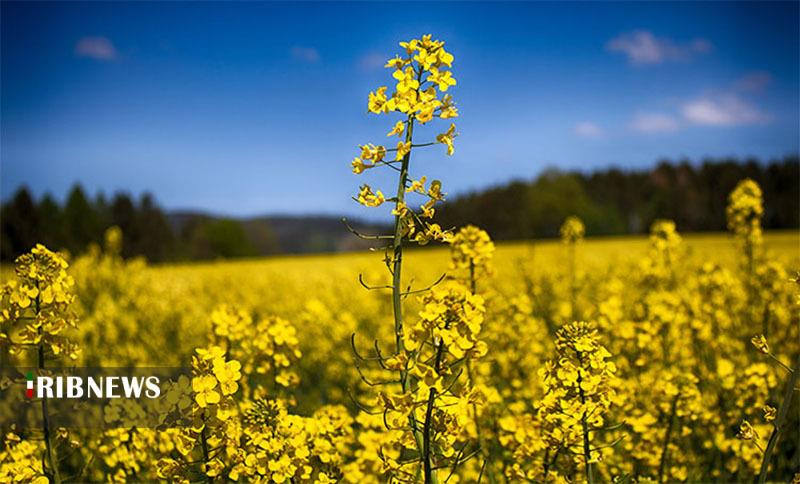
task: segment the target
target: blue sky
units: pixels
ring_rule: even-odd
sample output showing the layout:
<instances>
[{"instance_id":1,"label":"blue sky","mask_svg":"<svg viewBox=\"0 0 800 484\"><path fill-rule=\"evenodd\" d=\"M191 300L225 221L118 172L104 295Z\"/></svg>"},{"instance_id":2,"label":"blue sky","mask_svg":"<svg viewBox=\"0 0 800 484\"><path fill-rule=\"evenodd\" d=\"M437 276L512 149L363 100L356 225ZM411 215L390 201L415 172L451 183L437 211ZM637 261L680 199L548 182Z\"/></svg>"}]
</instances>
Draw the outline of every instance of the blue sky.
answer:
<instances>
[{"instance_id":1,"label":"blue sky","mask_svg":"<svg viewBox=\"0 0 800 484\"><path fill-rule=\"evenodd\" d=\"M647 167L663 157L748 156L771 158L799 152L798 3L733 3L321 3L2 3L0 194L6 200L23 183L39 196L47 190L61 198L77 180L90 191L150 191L169 209L196 208L223 214L308 213L367 214L350 199L363 179L351 174L349 164L360 143L383 141L393 119L366 115L367 92L392 80L381 64L400 50L396 42L429 33L445 41L455 57L453 72L459 84L451 90L460 110L455 156L447 158L441 146L414 158L415 173L443 179L446 192L456 194L517 178L531 178L546 168ZM420 142L447 128L444 123L421 130Z\"/></svg>"}]
</instances>

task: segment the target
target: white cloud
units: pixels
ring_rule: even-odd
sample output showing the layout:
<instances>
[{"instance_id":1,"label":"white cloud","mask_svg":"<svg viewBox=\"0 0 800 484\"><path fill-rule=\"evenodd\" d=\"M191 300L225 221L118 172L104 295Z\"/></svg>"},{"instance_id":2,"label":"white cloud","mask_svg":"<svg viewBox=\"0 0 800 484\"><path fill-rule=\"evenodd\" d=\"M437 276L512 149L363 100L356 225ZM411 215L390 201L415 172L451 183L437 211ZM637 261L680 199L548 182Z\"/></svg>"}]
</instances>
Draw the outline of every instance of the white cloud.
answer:
<instances>
[{"instance_id":1,"label":"white cloud","mask_svg":"<svg viewBox=\"0 0 800 484\"><path fill-rule=\"evenodd\" d=\"M82 37L77 43L74 50L76 55L80 57L85 57L101 61L112 61L117 58L118 53L112 42L107 37Z\"/></svg>"},{"instance_id":2,"label":"white cloud","mask_svg":"<svg viewBox=\"0 0 800 484\"><path fill-rule=\"evenodd\" d=\"M722 97L703 97L685 103L681 108L681 113L686 120L696 125L721 126L730 126L756 124L764 123L770 120L770 116L748 101L738 96L730 94Z\"/></svg>"},{"instance_id":3,"label":"white cloud","mask_svg":"<svg viewBox=\"0 0 800 484\"><path fill-rule=\"evenodd\" d=\"M664 133L677 131L680 127L679 121L674 117L670 115L659 113L640 113L635 116L632 121L630 127L635 131L646 133Z\"/></svg>"},{"instance_id":4,"label":"white cloud","mask_svg":"<svg viewBox=\"0 0 800 484\"><path fill-rule=\"evenodd\" d=\"M668 61L686 60L697 54L704 54L713 50L713 46L706 39L696 39L687 43L680 44L670 39L657 37L649 31L640 30L622 34L609 41L605 47L611 52L620 52L627 56L628 60L631 64L658 64Z\"/></svg>"},{"instance_id":5,"label":"white cloud","mask_svg":"<svg viewBox=\"0 0 800 484\"><path fill-rule=\"evenodd\" d=\"M372 71L381 68L385 65L386 61L385 57L378 53L371 53L363 56L358 60L359 68L363 71Z\"/></svg>"},{"instance_id":6,"label":"white cloud","mask_svg":"<svg viewBox=\"0 0 800 484\"><path fill-rule=\"evenodd\" d=\"M576 124L574 130L577 135L582 137L589 138L597 138L601 137L604 133L603 129L595 123L587 121L583 121Z\"/></svg>"},{"instance_id":7,"label":"white cloud","mask_svg":"<svg viewBox=\"0 0 800 484\"><path fill-rule=\"evenodd\" d=\"M307 63L312 64L319 62L321 58L319 51L315 47L293 46L290 50L291 55L293 59L303 62Z\"/></svg>"},{"instance_id":8,"label":"white cloud","mask_svg":"<svg viewBox=\"0 0 800 484\"><path fill-rule=\"evenodd\" d=\"M772 82L772 78L771 74L765 71L756 71L748 74L739 79L734 85L734 89L738 91L749 92L761 92Z\"/></svg>"}]
</instances>

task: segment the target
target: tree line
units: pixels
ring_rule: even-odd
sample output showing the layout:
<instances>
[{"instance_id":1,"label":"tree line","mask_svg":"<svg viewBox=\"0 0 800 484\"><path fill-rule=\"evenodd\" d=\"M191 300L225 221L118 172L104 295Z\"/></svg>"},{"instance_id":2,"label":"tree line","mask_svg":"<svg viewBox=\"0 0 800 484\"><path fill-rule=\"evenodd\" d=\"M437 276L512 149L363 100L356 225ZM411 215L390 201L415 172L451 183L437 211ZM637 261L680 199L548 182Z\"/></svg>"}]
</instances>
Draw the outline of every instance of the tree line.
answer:
<instances>
[{"instance_id":1,"label":"tree line","mask_svg":"<svg viewBox=\"0 0 800 484\"><path fill-rule=\"evenodd\" d=\"M126 257L143 256L152 262L240 257L259 255L258 247L251 241L239 221L202 216L193 216L176 225L155 201L151 194L146 193L137 200L126 193L117 193L109 201L100 193L91 200L80 185L75 184L63 204L59 204L49 193L36 202L26 187L21 187L0 210L0 255L6 262L27 251L37 243L43 243L50 248L68 251L73 254L81 253L92 243L101 243L106 229L112 226L119 226L123 234L122 256ZM262 234L261 239L269 238L270 234Z\"/></svg>"},{"instance_id":2,"label":"tree line","mask_svg":"<svg viewBox=\"0 0 800 484\"><path fill-rule=\"evenodd\" d=\"M660 218L673 219L681 232L718 231L726 229L725 209L728 195L739 180L750 177L758 182L764 193L765 208L764 225L766 229L782 229L797 228L800 221L800 170L797 155L763 163L757 160L708 159L696 164L685 160L677 162L662 160L652 169L630 170L611 168L589 172L547 170L535 179L528 181L520 180L453 198L440 209L436 218L443 227L452 227L472 223L485 229L494 239L503 240L556 237L561 224L568 215L577 215L585 222L587 235L607 235L645 233L653 221Z\"/></svg>"},{"instance_id":3,"label":"tree line","mask_svg":"<svg viewBox=\"0 0 800 484\"><path fill-rule=\"evenodd\" d=\"M612 168L588 172L547 170L533 180L521 180L452 198L439 209L435 219L444 227L456 227L471 223L484 228L496 241L556 237L561 224L568 215L577 215L585 222L587 235L607 235L646 232L654 219L665 218L673 219L682 232L724 230L727 196L739 180L749 177L758 182L764 191L765 207L764 226L768 229L797 228L800 223L800 166L797 155L764 163L754 160L741 161L734 159L705 160L700 163L660 161L653 169L629 170ZM40 242L52 248L76 254L85 250L89 244L101 242L108 226L119 226L123 233L123 257L144 256L152 262L244 257L279 253L340 250L357 247L343 242L353 238L335 217L323 220L298 217L239 220L194 213L166 213L148 193L136 199L126 193L117 193L109 200L101 193L90 199L81 186L75 184L62 204L47 193L37 201L24 186L0 207L0 257L7 262Z\"/></svg>"}]
</instances>

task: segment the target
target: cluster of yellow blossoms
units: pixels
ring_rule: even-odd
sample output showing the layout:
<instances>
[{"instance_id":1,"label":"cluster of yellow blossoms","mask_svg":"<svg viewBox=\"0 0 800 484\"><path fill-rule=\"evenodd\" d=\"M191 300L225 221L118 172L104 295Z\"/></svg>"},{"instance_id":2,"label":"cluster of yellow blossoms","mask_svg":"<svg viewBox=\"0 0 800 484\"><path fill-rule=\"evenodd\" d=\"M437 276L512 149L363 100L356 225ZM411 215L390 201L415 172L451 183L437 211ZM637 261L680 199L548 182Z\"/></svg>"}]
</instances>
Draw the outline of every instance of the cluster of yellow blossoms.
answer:
<instances>
[{"instance_id":1,"label":"cluster of yellow blossoms","mask_svg":"<svg viewBox=\"0 0 800 484\"><path fill-rule=\"evenodd\" d=\"M566 218L560 229L560 237L565 243L572 244L582 241L585 233L585 227L582 221L577 216L571 216Z\"/></svg>"},{"instance_id":2,"label":"cluster of yellow blossoms","mask_svg":"<svg viewBox=\"0 0 800 484\"><path fill-rule=\"evenodd\" d=\"M762 194L754 181L744 181L730 196L728 222L739 243L735 250L724 249L720 238L681 237L671 221L656 221L651 227L649 249L629 242L583 241L585 228L578 218L568 218L561 231L563 243L495 247L487 233L470 225L451 234L434 223L435 205L443 200L442 182L409 176L413 127L457 114L448 90L456 83L449 70L454 58L428 36L402 44L403 54L388 63L396 82L393 93L382 87L369 95L370 112L404 114L388 134L400 137L397 147L366 145L352 167L359 174L381 165L400 170L394 198L365 185L357 198L364 205L392 204L396 230L391 235L361 236L389 243L384 261L392 282L376 286L366 284L385 274L370 257L353 254L207 264L151 266L142 260L121 260L119 230L110 230L105 243L74 259L37 246L4 275L0 313L0 363L4 367L41 366L55 359L77 366L191 366L191 372L165 385L154 407L164 414L160 427L49 429L44 433L11 426L0 437L0 481L116 481L358 483L405 482L629 482L796 481L798 444L790 436L799 426L796 409L800 350L800 291L788 268L797 266L796 239L761 232ZM404 252L406 242L450 241L448 249ZM3 398L21 380L0 375L0 417L10 411ZM108 410L115 417L133 417L144 409L123 401ZM454 125L431 141L453 152ZM424 200L416 211L405 198L413 195ZM360 343L369 338L369 355Z\"/></svg>"},{"instance_id":3,"label":"cluster of yellow blossoms","mask_svg":"<svg viewBox=\"0 0 800 484\"><path fill-rule=\"evenodd\" d=\"M728 228L745 244L755 247L761 246L762 237L761 220L764 213L761 189L757 183L750 179L746 179L739 183L729 197L729 202L726 212L728 220Z\"/></svg>"},{"instance_id":4,"label":"cluster of yellow blossoms","mask_svg":"<svg viewBox=\"0 0 800 484\"><path fill-rule=\"evenodd\" d=\"M472 225L467 225L459 230L450 241L451 247L451 271L466 271L473 280L491 275L490 261L496 249L487 232Z\"/></svg>"},{"instance_id":5,"label":"cluster of yellow blossoms","mask_svg":"<svg viewBox=\"0 0 800 484\"><path fill-rule=\"evenodd\" d=\"M452 277L408 300L410 312L403 330L403 352L381 350L374 369L353 368L348 339L354 330L384 340L395 335L378 322L386 309L386 299L352 296L358 285L345 284L357 263L372 277L366 258L324 268L317 260L273 261L275 268L252 262L196 267L150 267L141 261L121 261L111 233L105 250L95 249L64 267L65 257L40 248L25 257L5 287L3 335L15 343L35 312L35 295L23 310L20 295L11 302L12 291L37 284L28 276L50 268L38 281L57 281L63 291L52 303L70 324L39 342L66 340L81 347L74 365L107 361L144 366L158 361L194 361L193 375L179 379L164 395L182 426L162 430L145 428L50 430L55 459L64 478L132 480L216 480L306 482L374 482L423 480L417 440L423 449L427 422L429 455L440 480L450 474L464 482L483 480L586 481L586 463L590 463L595 483L629 476L640 481L747 481L758 475L776 428L784 429L769 452L768 479L790 479L794 470L785 456L795 451L789 435L798 423L793 411L784 407L784 392L798 365L798 292L783 259L764 250L757 256L753 283L756 312L748 301L748 276L736 262L747 258L742 246L728 259L715 244L710 255L693 255L671 223L653 225L650 248L641 255L654 263L624 262L615 269L581 262L575 288L576 305L591 324L562 324L569 313L562 308L573 292L561 266L544 263L549 253L544 245L534 253L494 247L486 233L471 227L455 232L449 254ZM54 480L42 435L11 428L0 442L0 480ZM411 271L415 278L433 280L446 262L437 250L411 254L424 265ZM22 365L34 358L38 346L4 346L3 360ZM231 302L222 306L214 295L229 289ZM579 248L581 252L598 250L592 241ZM584 450L584 412L590 451ZM98 333L107 334L112 346L103 345ZM230 283L234 280L249 280L248 287ZM556 256L569 248L552 246ZM405 391L398 378L406 372ZM392 380L376 390L371 384ZM47 363L57 355L47 349Z\"/></svg>"},{"instance_id":6,"label":"cluster of yellow blossoms","mask_svg":"<svg viewBox=\"0 0 800 484\"><path fill-rule=\"evenodd\" d=\"M368 184L362 185L355 200L366 207L377 207L388 201L394 203L392 213L396 218L397 232L403 237L409 237L423 245L432 240L447 241L450 235L437 224L430 221L435 213L434 205L444 200L440 181L434 179L427 189L425 175L414 181L410 176L410 156L414 148L444 143L448 155L454 154L455 125L451 123L447 130L437 135L434 142L415 144L413 138L415 124L424 125L436 117L443 119L455 118L458 114L452 98L446 91L457 83L450 70L455 57L444 49L444 42L432 39L428 34L421 38L400 43L405 55L390 59L385 67L395 69L392 76L396 81L394 91L387 95L388 88L384 86L369 94L368 111L377 114L401 113L406 118L396 122L386 135L399 137L395 147L369 144L362 145L360 156L355 158L351 164L354 174L361 174L372 168L386 166L394 169L400 173L396 197L388 197L380 190L375 190ZM406 193L422 195L426 200L417 211L407 205Z\"/></svg>"},{"instance_id":7,"label":"cluster of yellow blossoms","mask_svg":"<svg viewBox=\"0 0 800 484\"><path fill-rule=\"evenodd\" d=\"M223 345L231 357L242 362L244 373L275 393L282 388L287 388L299 384L299 377L291 368L302 355L295 327L284 319L273 316L262 318L256 324L248 313L224 305L215 309L211 316L212 326L219 343ZM251 331L261 336L258 338L250 338ZM262 380L269 379L269 383Z\"/></svg>"},{"instance_id":8,"label":"cluster of yellow blossoms","mask_svg":"<svg viewBox=\"0 0 800 484\"><path fill-rule=\"evenodd\" d=\"M74 361L77 357L78 347L62 334L69 328L76 326L76 318L69 308L74 298L72 293L73 279L66 272L68 265L65 259L60 255L39 244L30 253L20 256L15 264L16 280L12 280L4 285L0 294L8 303L0 314L0 344L9 346L9 350L13 352L20 351L29 345L42 346L49 356L57 357L65 355Z\"/></svg>"},{"instance_id":9,"label":"cluster of yellow blossoms","mask_svg":"<svg viewBox=\"0 0 800 484\"><path fill-rule=\"evenodd\" d=\"M651 226L650 231L650 254L641 260L641 270L645 273L649 283L657 285L662 284L675 284L673 267L680 259L682 255L682 239L676 229L675 223L670 220L655 220Z\"/></svg>"}]
</instances>

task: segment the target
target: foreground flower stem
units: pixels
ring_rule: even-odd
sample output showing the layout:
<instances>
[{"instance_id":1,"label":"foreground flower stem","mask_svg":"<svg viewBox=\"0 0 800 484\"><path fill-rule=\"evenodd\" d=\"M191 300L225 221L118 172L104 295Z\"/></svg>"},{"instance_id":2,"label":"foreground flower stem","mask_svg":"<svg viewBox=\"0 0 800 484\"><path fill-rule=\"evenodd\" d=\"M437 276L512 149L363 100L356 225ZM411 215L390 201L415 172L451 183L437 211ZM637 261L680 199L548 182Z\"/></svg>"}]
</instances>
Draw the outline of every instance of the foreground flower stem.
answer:
<instances>
[{"instance_id":1,"label":"foreground flower stem","mask_svg":"<svg viewBox=\"0 0 800 484\"><path fill-rule=\"evenodd\" d=\"M403 334L402 291L402 265L403 247L402 243L403 233L402 219L401 214L396 214L395 219L393 246L392 293L393 309L395 328L396 349L397 355L404 351ZM404 202L410 162L410 152L403 157L399 175L396 206L400 207ZM405 140L407 143L411 142L413 134L413 119L409 116L407 123L407 128ZM403 391L407 391L407 370L401 370L401 382Z\"/></svg>"},{"instance_id":2,"label":"foreground flower stem","mask_svg":"<svg viewBox=\"0 0 800 484\"><path fill-rule=\"evenodd\" d=\"M581 421L583 436L583 448L585 463L585 470L588 484L594 484L593 470L591 463L591 454L589 436L589 431L586 411L584 410ZM577 383L578 381L579 395L582 406L585 405L586 401L584 390L580 387L582 379L579 373ZM581 355L579 351L577 354L579 362L581 359Z\"/></svg>"},{"instance_id":3,"label":"foreground flower stem","mask_svg":"<svg viewBox=\"0 0 800 484\"><path fill-rule=\"evenodd\" d=\"M405 350L403 338L402 287L403 227L401 214L396 214L395 219L395 227L393 243L392 293L393 311L395 327L396 354L402 354ZM424 437L419 430L414 412L409 415L409 423L416 442L419 454L426 472L426 482L437 482L428 480L428 473L430 469L430 454L424 441ZM404 204L406 187L408 178L411 151L409 151L402 159L398 182L396 207L400 207ZM400 372L401 387L404 393L409 391L408 370L403 368ZM405 142L410 144L412 142L414 121L410 115L407 119L407 126ZM426 427L428 423L426 419Z\"/></svg>"},{"instance_id":4,"label":"foreground flower stem","mask_svg":"<svg viewBox=\"0 0 800 484\"><path fill-rule=\"evenodd\" d=\"M577 290L576 279L576 252L574 243L570 243L568 247L568 252L570 279L570 302L571 320L577 320L576 309Z\"/></svg>"},{"instance_id":5,"label":"foreground flower stem","mask_svg":"<svg viewBox=\"0 0 800 484\"><path fill-rule=\"evenodd\" d=\"M438 482L436 475L432 468L431 448L430 447L432 419L432 415L436 397L436 388L430 388L429 393L426 411L426 417L423 432L423 454L424 476L424 482L427 484ZM440 368L444 347L444 343L440 342L438 346L434 366L434 370L440 374Z\"/></svg>"},{"instance_id":6,"label":"foreground flower stem","mask_svg":"<svg viewBox=\"0 0 800 484\"><path fill-rule=\"evenodd\" d=\"M207 467L209 460L209 451L207 439L207 425L204 421L204 426L201 432L201 440L203 456L203 460L205 465L204 467ZM206 477L206 482L213 483L213 478L207 474L207 468L203 470Z\"/></svg>"},{"instance_id":7,"label":"foreground flower stem","mask_svg":"<svg viewBox=\"0 0 800 484\"><path fill-rule=\"evenodd\" d=\"M52 438L50 430L47 398L43 395L41 402L41 407L42 411L44 439L46 448L47 460L48 465L52 474L52 480L57 484L61 484L61 479L58 467L58 462L55 449L52 442ZM38 367L41 371L45 369L44 343L40 340L38 346ZM38 294L35 299L35 308L37 317L41 309L40 302L40 297ZM42 329L40 326L39 331L39 337L42 338ZM39 288L37 283L37 290Z\"/></svg>"},{"instance_id":8,"label":"foreground flower stem","mask_svg":"<svg viewBox=\"0 0 800 484\"><path fill-rule=\"evenodd\" d=\"M666 432L660 461L658 482L663 483L668 461L668 453L671 436L675 424L677 405L680 395L678 393L672 401L668 427Z\"/></svg>"},{"instance_id":9,"label":"foreground flower stem","mask_svg":"<svg viewBox=\"0 0 800 484\"><path fill-rule=\"evenodd\" d=\"M478 415L477 404L473 402L472 406L477 439L480 451L484 458L484 468L489 482L493 484L495 481L492 471L490 452L485 447L481 431ZM470 284L470 291L474 296L477 292L477 282L475 274L475 264L474 260L470 260L469 270ZM467 358L466 362L467 376L470 382L474 384L474 379L472 369L471 360Z\"/></svg>"},{"instance_id":10,"label":"foreground flower stem","mask_svg":"<svg viewBox=\"0 0 800 484\"><path fill-rule=\"evenodd\" d=\"M774 422L774 428L771 434L766 447L760 469L760 472L757 480L758 484L762 484L766 482L767 475L771 458L779 437L787 418L793 395L798 382L798 373L800 373L800 356L799 354L784 391L784 396L779 408L776 419Z\"/></svg>"}]
</instances>

